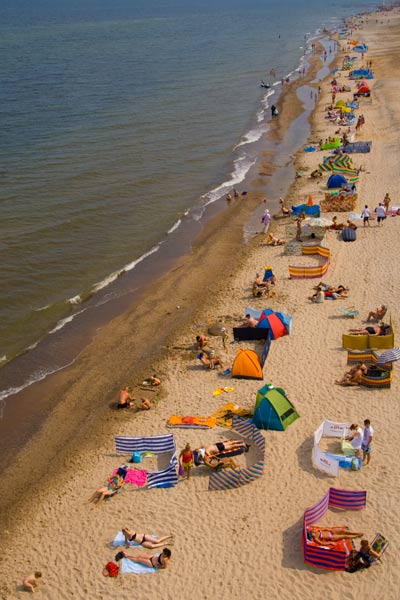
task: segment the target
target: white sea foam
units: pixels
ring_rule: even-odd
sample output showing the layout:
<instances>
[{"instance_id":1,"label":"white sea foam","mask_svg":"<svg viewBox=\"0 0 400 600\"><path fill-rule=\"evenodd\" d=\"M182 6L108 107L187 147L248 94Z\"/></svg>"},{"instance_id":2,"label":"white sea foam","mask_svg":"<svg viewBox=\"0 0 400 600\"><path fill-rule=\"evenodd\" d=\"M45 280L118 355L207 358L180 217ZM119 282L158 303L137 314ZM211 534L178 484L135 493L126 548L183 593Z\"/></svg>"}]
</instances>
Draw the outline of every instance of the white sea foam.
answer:
<instances>
[{"instance_id":1,"label":"white sea foam","mask_svg":"<svg viewBox=\"0 0 400 600\"><path fill-rule=\"evenodd\" d=\"M236 149L241 146L251 143L253 143L261 138L263 131L261 128L256 128L258 129L253 129L246 133L243 138L234 148L235 149Z\"/></svg>"},{"instance_id":2,"label":"white sea foam","mask_svg":"<svg viewBox=\"0 0 400 600\"><path fill-rule=\"evenodd\" d=\"M182 222L181 218L180 220L179 218L174 224L167 232L168 235L172 233L179 227Z\"/></svg>"},{"instance_id":3,"label":"white sea foam","mask_svg":"<svg viewBox=\"0 0 400 600\"><path fill-rule=\"evenodd\" d=\"M68 299L67 302L71 304L78 304L82 302L82 299L80 295L79 294L75 296Z\"/></svg>"},{"instance_id":4,"label":"white sea foam","mask_svg":"<svg viewBox=\"0 0 400 600\"><path fill-rule=\"evenodd\" d=\"M204 207L218 200L234 186L237 185L243 181L250 168L256 163L256 159L252 159L246 156L241 156L234 161L234 169L230 174L230 179L226 181L206 194L201 197L205 200ZM198 217L194 216L195 219L201 217L201 215Z\"/></svg>"},{"instance_id":5,"label":"white sea foam","mask_svg":"<svg viewBox=\"0 0 400 600\"><path fill-rule=\"evenodd\" d=\"M25 382L21 385L17 387L11 387L4 390L0 391L0 402L6 398L10 396L14 395L29 387L33 384L43 380L48 376L53 374L59 371L72 365L75 361L75 359L68 363L60 367L52 369L48 369L40 370L32 374L32 376Z\"/></svg>"},{"instance_id":6,"label":"white sea foam","mask_svg":"<svg viewBox=\"0 0 400 600\"><path fill-rule=\"evenodd\" d=\"M4 355L0 357L0 362L3 362L7 360L7 356L5 355Z\"/></svg>"},{"instance_id":7,"label":"white sea foam","mask_svg":"<svg viewBox=\"0 0 400 600\"><path fill-rule=\"evenodd\" d=\"M43 311L50 307L50 304L34 309L35 312L38 312Z\"/></svg>"},{"instance_id":8,"label":"white sea foam","mask_svg":"<svg viewBox=\"0 0 400 600\"><path fill-rule=\"evenodd\" d=\"M69 316L59 320L56 326L51 330L50 330L49 334L52 334L58 331L73 320L73 319L87 310L86 308L85 308L80 311Z\"/></svg>"},{"instance_id":9,"label":"white sea foam","mask_svg":"<svg viewBox=\"0 0 400 600\"><path fill-rule=\"evenodd\" d=\"M133 269L141 262L145 259L159 250L162 243L161 241L161 243L157 245L152 247L149 251L130 263L125 266L121 273L130 271Z\"/></svg>"}]
</instances>

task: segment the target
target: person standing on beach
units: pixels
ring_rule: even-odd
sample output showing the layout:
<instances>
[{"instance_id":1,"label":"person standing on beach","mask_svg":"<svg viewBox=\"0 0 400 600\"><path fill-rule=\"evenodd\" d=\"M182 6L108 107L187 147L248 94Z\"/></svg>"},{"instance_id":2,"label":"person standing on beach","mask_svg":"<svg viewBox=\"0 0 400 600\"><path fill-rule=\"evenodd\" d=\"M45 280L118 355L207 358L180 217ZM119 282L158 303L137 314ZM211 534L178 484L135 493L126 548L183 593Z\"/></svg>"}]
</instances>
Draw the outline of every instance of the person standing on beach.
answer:
<instances>
[{"instance_id":1,"label":"person standing on beach","mask_svg":"<svg viewBox=\"0 0 400 600\"><path fill-rule=\"evenodd\" d=\"M261 222L263 225L263 232L265 235L267 231L270 223L271 221L271 215L269 210L267 209L266 208L261 218Z\"/></svg>"},{"instance_id":2,"label":"person standing on beach","mask_svg":"<svg viewBox=\"0 0 400 600\"><path fill-rule=\"evenodd\" d=\"M374 431L370 423L370 419L365 419L364 424L362 444L363 457L363 461L367 465L369 464L370 460L372 447L372 443Z\"/></svg>"},{"instance_id":3,"label":"person standing on beach","mask_svg":"<svg viewBox=\"0 0 400 600\"><path fill-rule=\"evenodd\" d=\"M369 228L370 224L369 225L370 212L367 204L365 206L361 214L361 218L363 219L364 228L365 227L368 225Z\"/></svg>"},{"instance_id":4,"label":"person standing on beach","mask_svg":"<svg viewBox=\"0 0 400 600\"><path fill-rule=\"evenodd\" d=\"M383 204L385 208L386 213L388 213L391 201L389 194L390 193L386 193L385 198L384 196Z\"/></svg>"},{"instance_id":5,"label":"person standing on beach","mask_svg":"<svg viewBox=\"0 0 400 600\"><path fill-rule=\"evenodd\" d=\"M185 447L181 452L179 456L179 461L186 474L186 479L189 480L190 478L190 473L191 469L193 466L193 459L194 461L193 453L192 451L189 443L187 443Z\"/></svg>"},{"instance_id":6,"label":"person standing on beach","mask_svg":"<svg viewBox=\"0 0 400 600\"><path fill-rule=\"evenodd\" d=\"M377 218L378 226L382 226L384 221L386 218L386 211L384 205L381 203L380 202L378 206L376 209Z\"/></svg>"}]
</instances>

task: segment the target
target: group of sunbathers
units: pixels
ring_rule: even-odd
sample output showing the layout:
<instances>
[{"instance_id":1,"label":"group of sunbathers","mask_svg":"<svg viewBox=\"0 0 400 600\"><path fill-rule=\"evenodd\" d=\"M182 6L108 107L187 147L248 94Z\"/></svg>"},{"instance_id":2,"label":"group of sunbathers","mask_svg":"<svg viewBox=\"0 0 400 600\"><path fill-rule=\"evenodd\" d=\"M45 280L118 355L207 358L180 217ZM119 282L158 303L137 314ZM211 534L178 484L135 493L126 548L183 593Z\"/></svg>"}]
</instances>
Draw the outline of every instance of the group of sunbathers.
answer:
<instances>
[{"instance_id":1,"label":"group of sunbathers","mask_svg":"<svg viewBox=\"0 0 400 600\"><path fill-rule=\"evenodd\" d=\"M333 286L326 283L321 282L313 288L316 292L308 299L315 303L319 303L323 302L327 298L333 300L347 298L349 289L341 284L337 286Z\"/></svg>"},{"instance_id":2,"label":"group of sunbathers","mask_svg":"<svg viewBox=\"0 0 400 600\"><path fill-rule=\"evenodd\" d=\"M276 283L276 277L273 273L268 279L264 280L260 273L257 272L254 280L252 289L252 293L254 297L260 297L265 296L269 298L275 296L275 292L273 288L275 287Z\"/></svg>"},{"instance_id":3,"label":"group of sunbathers","mask_svg":"<svg viewBox=\"0 0 400 600\"><path fill-rule=\"evenodd\" d=\"M205 465L213 469L218 469L228 465L232 468L238 468L232 457L248 452L249 448L248 444L241 440L225 440L198 448L192 450L188 442L185 447L181 452L179 456L179 462L188 480L190 477L190 472L193 467Z\"/></svg>"}]
</instances>

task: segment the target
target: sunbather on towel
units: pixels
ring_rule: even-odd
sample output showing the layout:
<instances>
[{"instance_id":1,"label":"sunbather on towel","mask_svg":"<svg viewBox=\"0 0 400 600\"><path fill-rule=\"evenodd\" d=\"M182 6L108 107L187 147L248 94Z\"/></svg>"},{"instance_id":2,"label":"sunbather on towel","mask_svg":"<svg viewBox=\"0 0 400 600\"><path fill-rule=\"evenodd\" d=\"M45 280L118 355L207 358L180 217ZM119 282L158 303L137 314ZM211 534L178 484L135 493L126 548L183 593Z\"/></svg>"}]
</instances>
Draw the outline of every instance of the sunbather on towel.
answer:
<instances>
[{"instance_id":1,"label":"sunbather on towel","mask_svg":"<svg viewBox=\"0 0 400 600\"><path fill-rule=\"evenodd\" d=\"M124 480L121 475L118 474L112 477L111 477L107 485L96 490L92 495L85 503L94 503L93 509L98 508L105 498L111 496L123 486Z\"/></svg>"},{"instance_id":2,"label":"sunbather on towel","mask_svg":"<svg viewBox=\"0 0 400 600\"><path fill-rule=\"evenodd\" d=\"M129 547L129 542L133 542L146 548L152 549L157 548L165 544L166 540L171 540L174 536L171 534L158 538L153 537L143 533L139 533L134 531L127 528L123 528L122 533L124 534L126 546Z\"/></svg>"},{"instance_id":3,"label":"sunbather on towel","mask_svg":"<svg viewBox=\"0 0 400 600\"><path fill-rule=\"evenodd\" d=\"M284 239L278 238L272 233L269 233L267 240L267 245L272 245L274 246L281 245L285 244L286 241Z\"/></svg>"},{"instance_id":4,"label":"sunbather on towel","mask_svg":"<svg viewBox=\"0 0 400 600\"><path fill-rule=\"evenodd\" d=\"M123 557L151 568L160 569L165 569L171 557L171 550L168 548L164 548L160 554L148 555L129 555L124 552L120 552L123 556Z\"/></svg>"},{"instance_id":5,"label":"sunbather on towel","mask_svg":"<svg viewBox=\"0 0 400 600\"><path fill-rule=\"evenodd\" d=\"M206 454L210 456L215 455L220 455L226 452L235 452L237 451L241 453L248 451L249 447L246 443L241 440L227 440L214 444L208 445L204 447Z\"/></svg>"},{"instance_id":6,"label":"sunbather on towel","mask_svg":"<svg viewBox=\"0 0 400 600\"><path fill-rule=\"evenodd\" d=\"M326 543L333 543L341 540L348 539L353 539L362 537L364 533L355 532L351 532L344 528L323 528L320 527L311 529L310 536L312 541L320 545L326 545Z\"/></svg>"},{"instance_id":7,"label":"sunbather on towel","mask_svg":"<svg viewBox=\"0 0 400 600\"><path fill-rule=\"evenodd\" d=\"M382 320L385 315L387 311L387 307L383 304L380 308L378 307L373 311L369 312L368 316L366 320L366 321L375 320Z\"/></svg>"},{"instance_id":8,"label":"sunbather on towel","mask_svg":"<svg viewBox=\"0 0 400 600\"><path fill-rule=\"evenodd\" d=\"M378 336L382 336L387 334L390 328L390 326L383 323L378 326L368 326L363 328L350 329L349 332L353 335L365 335Z\"/></svg>"}]
</instances>

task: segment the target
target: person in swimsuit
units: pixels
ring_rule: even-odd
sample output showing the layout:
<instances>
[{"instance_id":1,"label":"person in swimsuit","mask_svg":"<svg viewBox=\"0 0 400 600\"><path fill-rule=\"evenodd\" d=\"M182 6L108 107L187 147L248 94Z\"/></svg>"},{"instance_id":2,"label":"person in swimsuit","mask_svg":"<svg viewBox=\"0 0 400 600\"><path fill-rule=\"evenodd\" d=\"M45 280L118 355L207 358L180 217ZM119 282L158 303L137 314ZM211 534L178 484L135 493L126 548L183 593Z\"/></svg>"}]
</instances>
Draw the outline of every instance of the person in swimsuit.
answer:
<instances>
[{"instance_id":1,"label":"person in swimsuit","mask_svg":"<svg viewBox=\"0 0 400 600\"><path fill-rule=\"evenodd\" d=\"M197 335L196 338L196 343L197 347L199 350L203 350L206 345L208 345L209 341L207 337L204 335Z\"/></svg>"},{"instance_id":2,"label":"person in swimsuit","mask_svg":"<svg viewBox=\"0 0 400 600\"><path fill-rule=\"evenodd\" d=\"M345 539L353 539L362 537L364 535L363 533L355 532L348 531L347 529L339 527L328 528L324 528L318 527L310 530L310 537L312 541L320 545L324 545L327 543L333 543Z\"/></svg>"},{"instance_id":3,"label":"person in swimsuit","mask_svg":"<svg viewBox=\"0 0 400 600\"><path fill-rule=\"evenodd\" d=\"M187 480L189 481L191 468L193 467L194 462L194 456L189 443L187 443L185 447L181 452L179 456L179 460L181 465L185 471Z\"/></svg>"},{"instance_id":4,"label":"person in swimsuit","mask_svg":"<svg viewBox=\"0 0 400 600\"><path fill-rule=\"evenodd\" d=\"M98 508L105 498L114 495L122 486L124 482L124 478L118 474L111 478L106 486L102 487L95 491L92 495L85 503L94 503L93 509Z\"/></svg>"},{"instance_id":5,"label":"person in swimsuit","mask_svg":"<svg viewBox=\"0 0 400 600\"><path fill-rule=\"evenodd\" d=\"M380 336L385 335L389 327L388 325L382 324L378 326L368 326L364 328L350 329L349 332L353 335L365 335Z\"/></svg>"},{"instance_id":6,"label":"person in swimsuit","mask_svg":"<svg viewBox=\"0 0 400 600\"><path fill-rule=\"evenodd\" d=\"M120 409L127 409L131 407L131 402L135 400L134 396L132 394L132 389L128 386L126 386L120 391L119 396L117 408Z\"/></svg>"},{"instance_id":7,"label":"person in swimsuit","mask_svg":"<svg viewBox=\"0 0 400 600\"><path fill-rule=\"evenodd\" d=\"M345 374L341 380L336 380L335 383L342 386L353 386L360 385L361 381L362 375L367 373L367 366L360 363L353 367Z\"/></svg>"},{"instance_id":8,"label":"person in swimsuit","mask_svg":"<svg viewBox=\"0 0 400 600\"><path fill-rule=\"evenodd\" d=\"M238 452L242 453L248 451L249 447L246 443L240 440L226 440L222 442L218 442L215 444L204 446L205 454L209 456L221 455L225 452Z\"/></svg>"},{"instance_id":9,"label":"person in swimsuit","mask_svg":"<svg viewBox=\"0 0 400 600\"><path fill-rule=\"evenodd\" d=\"M200 352L197 356L204 365L210 369L215 369L217 365L218 366L222 369L223 369L223 364L221 359L219 356L215 356L215 354L209 352L207 356L207 352Z\"/></svg>"},{"instance_id":10,"label":"person in swimsuit","mask_svg":"<svg viewBox=\"0 0 400 600\"><path fill-rule=\"evenodd\" d=\"M135 532L127 528L123 528L122 532L125 538L126 547L130 546L129 542L133 542L146 548L152 549L157 548L165 544L166 540L170 540L174 537L172 534L158 538L156 537L152 537L146 534L142 533Z\"/></svg>"},{"instance_id":11,"label":"person in swimsuit","mask_svg":"<svg viewBox=\"0 0 400 600\"><path fill-rule=\"evenodd\" d=\"M171 550L168 548L164 548L160 554L150 555L129 555L124 552L120 553L124 556L123 557L151 568L160 569L165 569L171 557Z\"/></svg>"},{"instance_id":12,"label":"person in swimsuit","mask_svg":"<svg viewBox=\"0 0 400 600\"><path fill-rule=\"evenodd\" d=\"M375 320L382 320L385 315L387 311L387 306L383 305L379 308L378 306L374 311L370 311L366 320L366 321Z\"/></svg>"}]
</instances>

